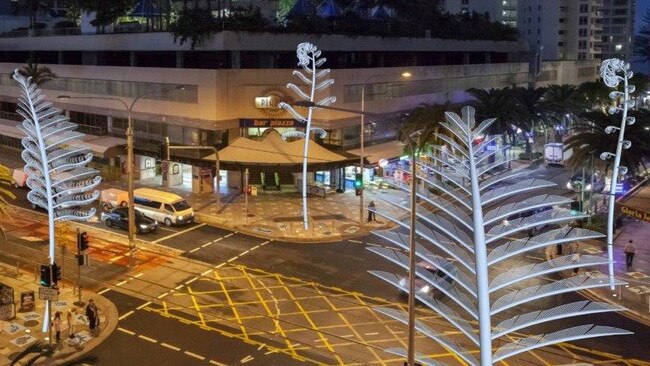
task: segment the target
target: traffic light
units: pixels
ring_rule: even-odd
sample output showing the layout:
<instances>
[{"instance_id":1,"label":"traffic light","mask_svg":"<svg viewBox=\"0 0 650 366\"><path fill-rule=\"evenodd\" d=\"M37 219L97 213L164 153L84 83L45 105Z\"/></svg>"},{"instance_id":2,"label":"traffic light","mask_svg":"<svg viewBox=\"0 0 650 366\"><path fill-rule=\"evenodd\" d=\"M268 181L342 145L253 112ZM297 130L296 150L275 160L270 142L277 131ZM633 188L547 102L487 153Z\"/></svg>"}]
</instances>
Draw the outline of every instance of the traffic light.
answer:
<instances>
[{"instance_id":1,"label":"traffic light","mask_svg":"<svg viewBox=\"0 0 650 366\"><path fill-rule=\"evenodd\" d=\"M78 252L81 253L85 251L89 248L89 238L87 232L84 231L79 234L77 239L78 245Z\"/></svg>"},{"instance_id":2,"label":"traffic light","mask_svg":"<svg viewBox=\"0 0 650 366\"><path fill-rule=\"evenodd\" d=\"M40 278L39 285L43 287L50 287L52 283L51 280L51 270L50 266L46 265L41 265L40 270Z\"/></svg>"},{"instance_id":3,"label":"traffic light","mask_svg":"<svg viewBox=\"0 0 650 366\"><path fill-rule=\"evenodd\" d=\"M354 186L355 188L355 192L356 196L358 196L362 194L363 186L363 178L362 174L358 173L355 176Z\"/></svg>"},{"instance_id":4,"label":"traffic light","mask_svg":"<svg viewBox=\"0 0 650 366\"><path fill-rule=\"evenodd\" d=\"M52 282L55 286L61 278L61 270L59 266L55 263L54 262L51 266L52 280Z\"/></svg>"},{"instance_id":5,"label":"traffic light","mask_svg":"<svg viewBox=\"0 0 650 366\"><path fill-rule=\"evenodd\" d=\"M571 204L571 214L575 216L582 212L582 202L580 201L572 201Z\"/></svg>"}]
</instances>

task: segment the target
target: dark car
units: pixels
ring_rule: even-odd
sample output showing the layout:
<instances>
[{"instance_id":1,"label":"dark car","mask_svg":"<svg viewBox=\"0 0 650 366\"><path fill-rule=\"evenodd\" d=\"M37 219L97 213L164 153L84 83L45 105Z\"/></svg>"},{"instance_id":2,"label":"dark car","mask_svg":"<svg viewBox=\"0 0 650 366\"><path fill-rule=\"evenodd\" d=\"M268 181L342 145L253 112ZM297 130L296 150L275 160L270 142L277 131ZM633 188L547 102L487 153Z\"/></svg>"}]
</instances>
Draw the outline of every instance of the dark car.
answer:
<instances>
[{"instance_id":1,"label":"dark car","mask_svg":"<svg viewBox=\"0 0 650 366\"><path fill-rule=\"evenodd\" d=\"M103 221L107 227L117 227L129 230L128 229L128 207L119 207L109 211L101 213L101 221ZM145 216L139 211L135 209L135 219L136 229L138 233L142 233L155 232L158 226L157 222Z\"/></svg>"},{"instance_id":2,"label":"dark car","mask_svg":"<svg viewBox=\"0 0 650 366\"><path fill-rule=\"evenodd\" d=\"M420 268L424 269L429 272L433 276L444 280L451 284L453 280L448 274L440 270L426 261L422 261L415 264ZM425 280L416 276L415 281L416 288L418 288L421 294L422 293L433 297L435 293L435 289ZM403 277L399 280L401 286L408 287L408 274ZM447 271L455 272L455 268L451 263ZM401 295L406 297L407 293L406 292L402 292Z\"/></svg>"},{"instance_id":3,"label":"dark car","mask_svg":"<svg viewBox=\"0 0 650 366\"><path fill-rule=\"evenodd\" d=\"M592 190L592 188L594 192L600 192L604 190L605 186L605 181L602 176L599 172L595 172L593 179L593 187L591 181L591 176L587 173L585 176L586 185L584 190L588 192ZM581 171L579 171L574 173L567 183L566 188L576 191L581 191L583 182L582 181L583 176Z\"/></svg>"}]
</instances>

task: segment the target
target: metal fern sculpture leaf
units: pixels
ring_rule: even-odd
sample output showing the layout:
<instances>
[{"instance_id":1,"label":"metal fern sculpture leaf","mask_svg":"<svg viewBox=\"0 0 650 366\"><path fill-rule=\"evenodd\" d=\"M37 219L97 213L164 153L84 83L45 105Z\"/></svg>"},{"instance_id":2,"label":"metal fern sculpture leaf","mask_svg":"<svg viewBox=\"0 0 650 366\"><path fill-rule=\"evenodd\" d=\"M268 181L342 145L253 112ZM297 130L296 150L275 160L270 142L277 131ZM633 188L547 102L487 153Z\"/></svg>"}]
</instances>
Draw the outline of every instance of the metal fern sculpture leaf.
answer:
<instances>
[{"instance_id":1,"label":"metal fern sculpture leaf","mask_svg":"<svg viewBox=\"0 0 650 366\"><path fill-rule=\"evenodd\" d=\"M288 83L286 87L296 94L298 98L324 106L328 106L336 101L335 96L328 96L317 102L315 99L316 93L324 90L334 83L333 79L324 78L330 73L330 69L319 69L326 63L326 58L321 58L321 51L314 45L307 42L298 44L297 49L298 66L300 66L305 73L299 70L293 71L293 75L297 76L307 87L307 91L292 83ZM297 120L306 124L306 126L304 134L292 133L284 134L282 138L295 137L304 137L303 162L302 194L303 210L303 225L306 230L308 226L307 197L307 167L310 135L312 131L311 125L313 112L317 107L309 107L306 117L297 111L289 104L282 102L277 105L288 111ZM322 128L314 129L322 139L327 134Z\"/></svg>"},{"instance_id":2,"label":"metal fern sculpture leaf","mask_svg":"<svg viewBox=\"0 0 650 366\"><path fill-rule=\"evenodd\" d=\"M415 273L420 280L412 290L402 276L384 271L369 272L405 292L414 291L416 299L437 313L459 331L455 337L429 327L423 322L415 321L415 329L453 352L466 363L473 366L486 366L530 350L562 342L609 335L632 334L621 329L590 324L561 329L561 320L580 315L625 310L617 306L599 302L581 301L526 313L519 311L505 315L508 310L562 293L609 285L598 279L580 275L530 287L524 281L569 269L609 263L606 257L568 254L541 262L522 265L508 260L548 246L603 237L600 233L585 229L569 227L568 222L587 216L582 214L574 215L560 206L572 202L564 197L533 192L556 184L534 177L512 182L524 173L502 172L510 160L500 156L504 149L488 149L493 139L476 140L495 120L490 119L476 125L474 107L464 107L460 116L450 111L445 114L446 121L440 124L445 132L437 137L449 145L446 151L456 163L444 162L435 156L429 156L428 163L418 161L412 162L423 168L414 178L423 183L416 190L415 257L438 270L434 274L416 265ZM386 240L397 248L369 247L369 251L379 255L407 271L409 266L410 221L375 211L397 224L399 228L372 232ZM560 330L524 338L509 338L513 332L540 324L559 320ZM397 188L403 191L402 197L376 197L389 204L410 212L410 188L404 184L396 183ZM408 320L407 314L390 308L377 308L379 312L406 324ZM418 355L418 362L427 365L442 365L433 358ZM561 227L540 233L535 230L542 223ZM407 355L407 349L392 348L385 351L402 356ZM437 188L443 195L432 194L428 188ZM443 302L436 297L436 293L444 294L447 300ZM492 350L495 340L502 346ZM497 272L496 264L507 270ZM429 354L428 350L420 350L422 354ZM434 173L425 176L424 170ZM474 355L479 348L479 358ZM450 169L442 169L444 163Z\"/></svg>"},{"instance_id":3,"label":"metal fern sculpture leaf","mask_svg":"<svg viewBox=\"0 0 650 366\"><path fill-rule=\"evenodd\" d=\"M80 140L84 135L76 131L77 125L73 123L63 114L61 109L55 108L52 103L46 100L42 92L30 78L26 78L16 70L12 76L19 85L21 94L17 103L19 108L17 112L25 119L19 127L26 135L22 140L23 151L21 155L25 163L24 170L28 177L26 184L31 189L27 196L30 202L48 211L50 238L50 261L54 261L54 221L86 221L96 214L94 208L85 209L81 207L91 203L99 197L99 191L95 189L101 181L98 171L85 166L92 160L91 150L75 146L74 142Z\"/></svg>"}]
</instances>

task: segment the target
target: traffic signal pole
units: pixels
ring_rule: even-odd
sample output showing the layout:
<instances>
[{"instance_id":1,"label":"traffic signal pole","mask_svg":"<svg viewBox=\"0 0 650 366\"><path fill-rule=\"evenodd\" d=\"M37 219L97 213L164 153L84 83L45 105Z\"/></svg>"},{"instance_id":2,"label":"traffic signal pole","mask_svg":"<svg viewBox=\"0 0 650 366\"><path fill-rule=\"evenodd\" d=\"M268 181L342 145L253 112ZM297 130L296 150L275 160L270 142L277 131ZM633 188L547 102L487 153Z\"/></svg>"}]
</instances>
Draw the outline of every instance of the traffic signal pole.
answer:
<instances>
[{"instance_id":1,"label":"traffic signal pole","mask_svg":"<svg viewBox=\"0 0 650 366\"><path fill-rule=\"evenodd\" d=\"M77 226L76 232L77 232L77 274L78 297L77 301L73 303L76 306L81 307L86 304L82 301L81 294L82 289L81 282L81 262L79 258L82 256L81 251L81 239L82 241L80 230Z\"/></svg>"}]
</instances>

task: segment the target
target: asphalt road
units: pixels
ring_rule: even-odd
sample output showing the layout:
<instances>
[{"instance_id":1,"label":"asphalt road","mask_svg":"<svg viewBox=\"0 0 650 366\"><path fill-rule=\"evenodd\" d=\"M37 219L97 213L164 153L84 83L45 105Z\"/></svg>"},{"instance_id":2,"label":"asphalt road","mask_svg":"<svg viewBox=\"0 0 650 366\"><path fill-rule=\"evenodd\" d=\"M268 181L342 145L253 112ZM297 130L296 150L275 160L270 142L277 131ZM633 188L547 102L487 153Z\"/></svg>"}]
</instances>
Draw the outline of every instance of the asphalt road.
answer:
<instances>
[{"instance_id":1,"label":"asphalt road","mask_svg":"<svg viewBox=\"0 0 650 366\"><path fill-rule=\"evenodd\" d=\"M301 244L270 241L203 224L194 224L181 227L162 228L157 233L141 236L142 239L183 251L183 258L216 266L225 265L241 266L324 285L383 299L392 303L405 302L397 290L368 274L367 270L401 271L397 267L366 250L366 246L390 246L378 237L373 235L327 244ZM156 304L137 310L145 301L114 291L108 291L105 295L115 302L122 315L135 311L120 321L120 329L93 352L101 359L100 364L121 364L126 356L131 364L154 364L177 365L208 363L232 365L242 363L265 365L291 365L298 361L281 353L269 354L237 339L233 339L216 332L182 322L177 319L156 314ZM632 337L610 337L573 343L586 348L636 358L650 360L650 354L643 343L634 340L650 339L650 328L616 313L563 320L563 327L588 321L598 324L617 326L637 333ZM563 169L542 166L526 175L526 178L542 178L554 181L559 186L544 192L569 196L576 194L564 188L570 174ZM546 306L582 300L581 295L571 293L528 305L522 310L529 311L538 309L540 304ZM558 326L544 325L533 329L533 333L558 330ZM542 259L543 253L521 259L525 263L533 263ZM24 196L27 191L19 190L17 205L28 206ZM93 224L125 237L125 231L105 228L101 222ZM111 273L115 276L125 269L116 266ZM111 280L103 277L102 282Z\"/></svg>"}]
</instances>

